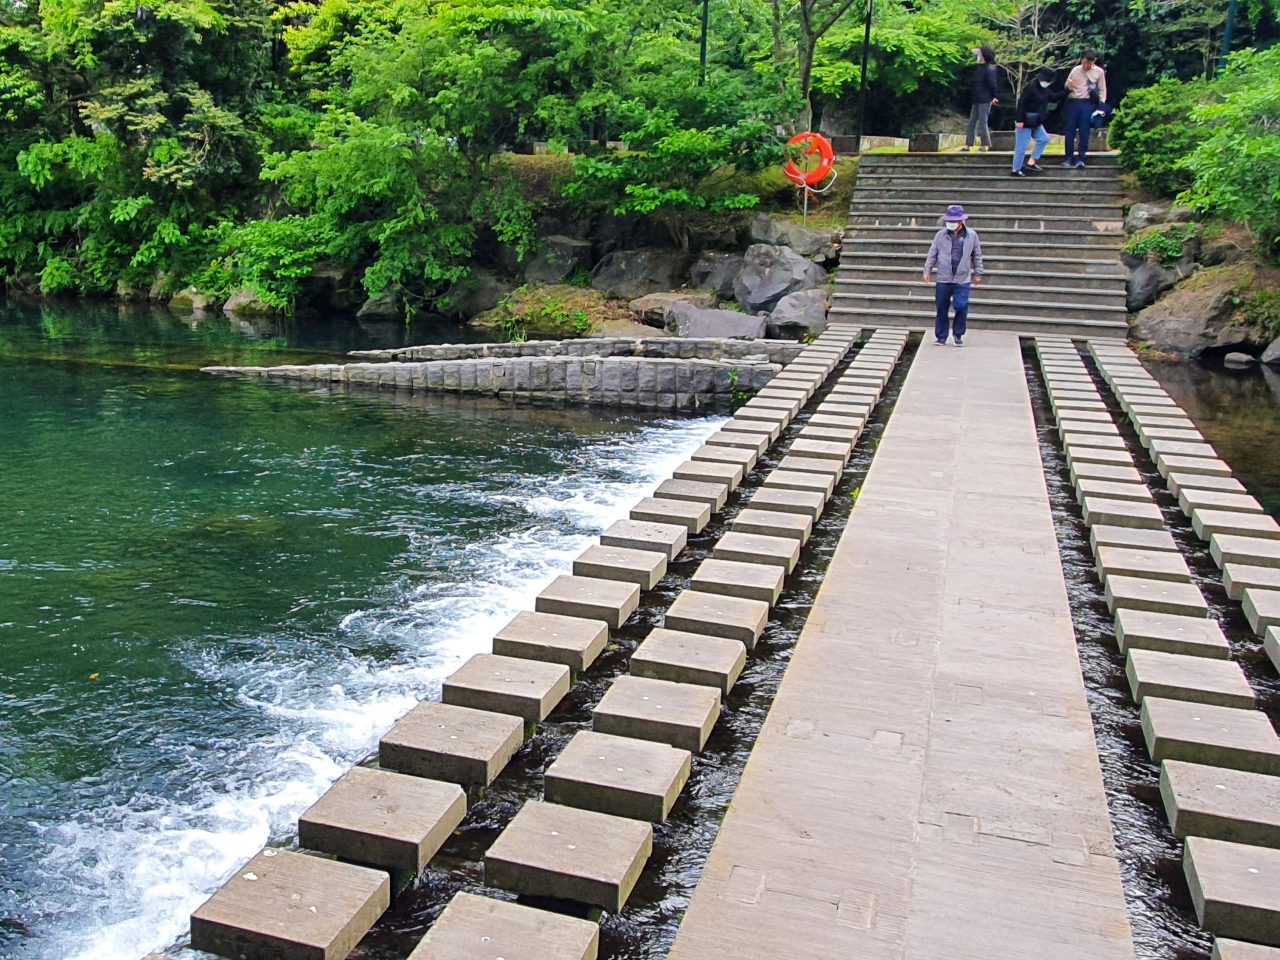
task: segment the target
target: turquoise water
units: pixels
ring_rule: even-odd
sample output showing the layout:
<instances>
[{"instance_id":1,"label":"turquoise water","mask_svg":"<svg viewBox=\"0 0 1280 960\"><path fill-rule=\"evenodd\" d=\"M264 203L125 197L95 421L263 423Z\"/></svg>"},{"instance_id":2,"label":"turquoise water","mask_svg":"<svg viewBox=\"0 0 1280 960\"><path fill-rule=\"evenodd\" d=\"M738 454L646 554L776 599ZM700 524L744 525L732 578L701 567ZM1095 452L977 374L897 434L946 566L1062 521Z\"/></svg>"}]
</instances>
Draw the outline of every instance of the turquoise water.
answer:
<instances>
[{"instance_id":1,"label":"turquoise water","mask_svg":"<svg viewBox=\"0 0 1280 960\"><path fill-rule=\"evenodd\" d=\"M716 426L712 418L676 421L613 411L539 409L450 396L399 404L386 396L334 396L283 386L206 377L193 368L208 362L286 362L334 356L329 350L390 344L356 330L253 330L216 317L193 326L166 315L66 308L44 311L0 306L0 913L0 958L132 960L181 936L189 913L226 874L264 843L293 833L295 816L414 703L488 639L607 524L622 515Z\"/></svg>"}]
</instances>

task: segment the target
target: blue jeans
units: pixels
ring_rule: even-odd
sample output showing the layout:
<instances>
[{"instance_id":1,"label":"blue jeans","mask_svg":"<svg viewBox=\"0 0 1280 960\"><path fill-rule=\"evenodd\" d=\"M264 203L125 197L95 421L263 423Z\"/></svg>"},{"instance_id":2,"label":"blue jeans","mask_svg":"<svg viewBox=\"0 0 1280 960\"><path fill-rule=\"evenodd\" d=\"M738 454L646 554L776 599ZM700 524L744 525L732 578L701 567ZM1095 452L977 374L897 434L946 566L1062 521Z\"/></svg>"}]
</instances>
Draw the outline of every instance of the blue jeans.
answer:
<instances>
[{"instance_id":1,"label":"blue jeans","mask_svg":"<svg viewBox=\"0 0 1280 960\"><path fill-rule=\"evenodd\" d=\"M1086 99L1070 99L1067 104L1064 135L1065 135L1065 159L1070 160L1078 160L1084 162L1089 143L1091 131L1091 119L1094 108L1093 101Z\"/></svg>"},{"instance_id":2,"label":"blue jeans","mask_svg":"<svg viewBox=\"0 0 1280 960\"><path fill-rule=\"evenodd\" d=\"M1017 171L1022 168L1027 149L1031 140L1034 139L1036 145L1031 155L1031 160L1038 161L1042 155L1049 142L1049 135L1042 124L1032 129L1025 126L1015 130L1015 147L1013 157L1012 170Z\"/></svg>"},{"instance_id":3,"label":"blue jeans","mask_svg":"<svg viewBox=\"0 0 1280 960\"><path fill-rule=\"evenodd\" d=\"M948 318L950 309L954 305L954 333L957 339L963 337L967 329L967 318L971 287L970 283L937 282L935 293L935 301L937 309L935 327L935 335L937 339L946 341L952 325Z\"/></svg>"}]
</instances>

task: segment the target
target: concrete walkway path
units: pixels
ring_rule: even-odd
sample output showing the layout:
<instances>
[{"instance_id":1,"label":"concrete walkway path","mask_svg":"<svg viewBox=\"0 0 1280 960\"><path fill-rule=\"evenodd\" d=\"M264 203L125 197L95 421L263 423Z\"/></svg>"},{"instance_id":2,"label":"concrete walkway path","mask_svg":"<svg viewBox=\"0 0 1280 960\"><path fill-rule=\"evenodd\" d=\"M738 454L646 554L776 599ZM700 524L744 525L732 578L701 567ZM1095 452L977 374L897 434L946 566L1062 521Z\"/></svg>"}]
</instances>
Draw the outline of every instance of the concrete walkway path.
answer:
<instances>
[{"instance_id":1,"label":"concrete walkway path","mask_svg":"<svg viewBox=\"0 0 1280 960\"><path fill-rule=\"evenodd\" d=\"M965 347L922 345L672 949L671 960L750 958L961 960L1132 960L1134 953L1017 338L1014 334L977 332Z\"/></svg>"}]
</instances>

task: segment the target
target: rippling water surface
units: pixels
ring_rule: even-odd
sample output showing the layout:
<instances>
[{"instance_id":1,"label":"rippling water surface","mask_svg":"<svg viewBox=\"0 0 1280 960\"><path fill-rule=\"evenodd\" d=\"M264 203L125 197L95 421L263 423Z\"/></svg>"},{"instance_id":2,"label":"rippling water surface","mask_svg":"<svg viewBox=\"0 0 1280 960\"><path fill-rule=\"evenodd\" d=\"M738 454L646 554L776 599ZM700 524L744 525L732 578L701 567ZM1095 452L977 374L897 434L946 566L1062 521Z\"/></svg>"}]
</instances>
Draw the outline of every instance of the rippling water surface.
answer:
<instances>
[{"instance_id":1,"label":"rippling water surface","mask_svg":"<svg viewBox=\"0 0 1280 960\"><path fill-rule=\"evenodd\" d=\"M716 427L714 417L676 421L611 411L540 409L450 396L400 405L385 397L331 396L281 386L208 378L192 370L204 362L291 362L391 340L344 331L293 336L289 330L241 328L219 317L194 326L165 315L0 307L0 958L132 960L182 934L188 914L228 872L265 842L292 834L297 814L351 763L368 754L383 731L465 657L487 646L490 636L575 555Z\"/></svg>"}]
</instances>

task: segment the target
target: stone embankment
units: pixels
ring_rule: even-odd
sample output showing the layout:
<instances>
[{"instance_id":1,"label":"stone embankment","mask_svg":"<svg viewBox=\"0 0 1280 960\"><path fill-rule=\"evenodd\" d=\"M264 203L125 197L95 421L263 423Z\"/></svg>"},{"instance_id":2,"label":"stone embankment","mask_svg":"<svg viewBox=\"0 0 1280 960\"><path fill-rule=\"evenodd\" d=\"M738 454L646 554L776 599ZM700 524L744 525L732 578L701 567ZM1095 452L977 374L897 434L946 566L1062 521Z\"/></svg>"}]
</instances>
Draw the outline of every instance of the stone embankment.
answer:
<instances>
[{"instance_id":1,"label":"stone embankment","mask_svg":"<svg viewBox=\"0 0 1280 960\"><path fill-rule=\"evenodd\" d=\"M638 339L614 338L606 340L551 341L521 344L442 345L393 351L371 351L360 355L422 357L426 359L263 367L207 367L204 372L220 375L413 392L442 391L555 402L601 404L667 410L695 409L757 393L782 371L784 358L793 357L801 350L800 344L765 341Z\"/></svg>"}]
</instances>

